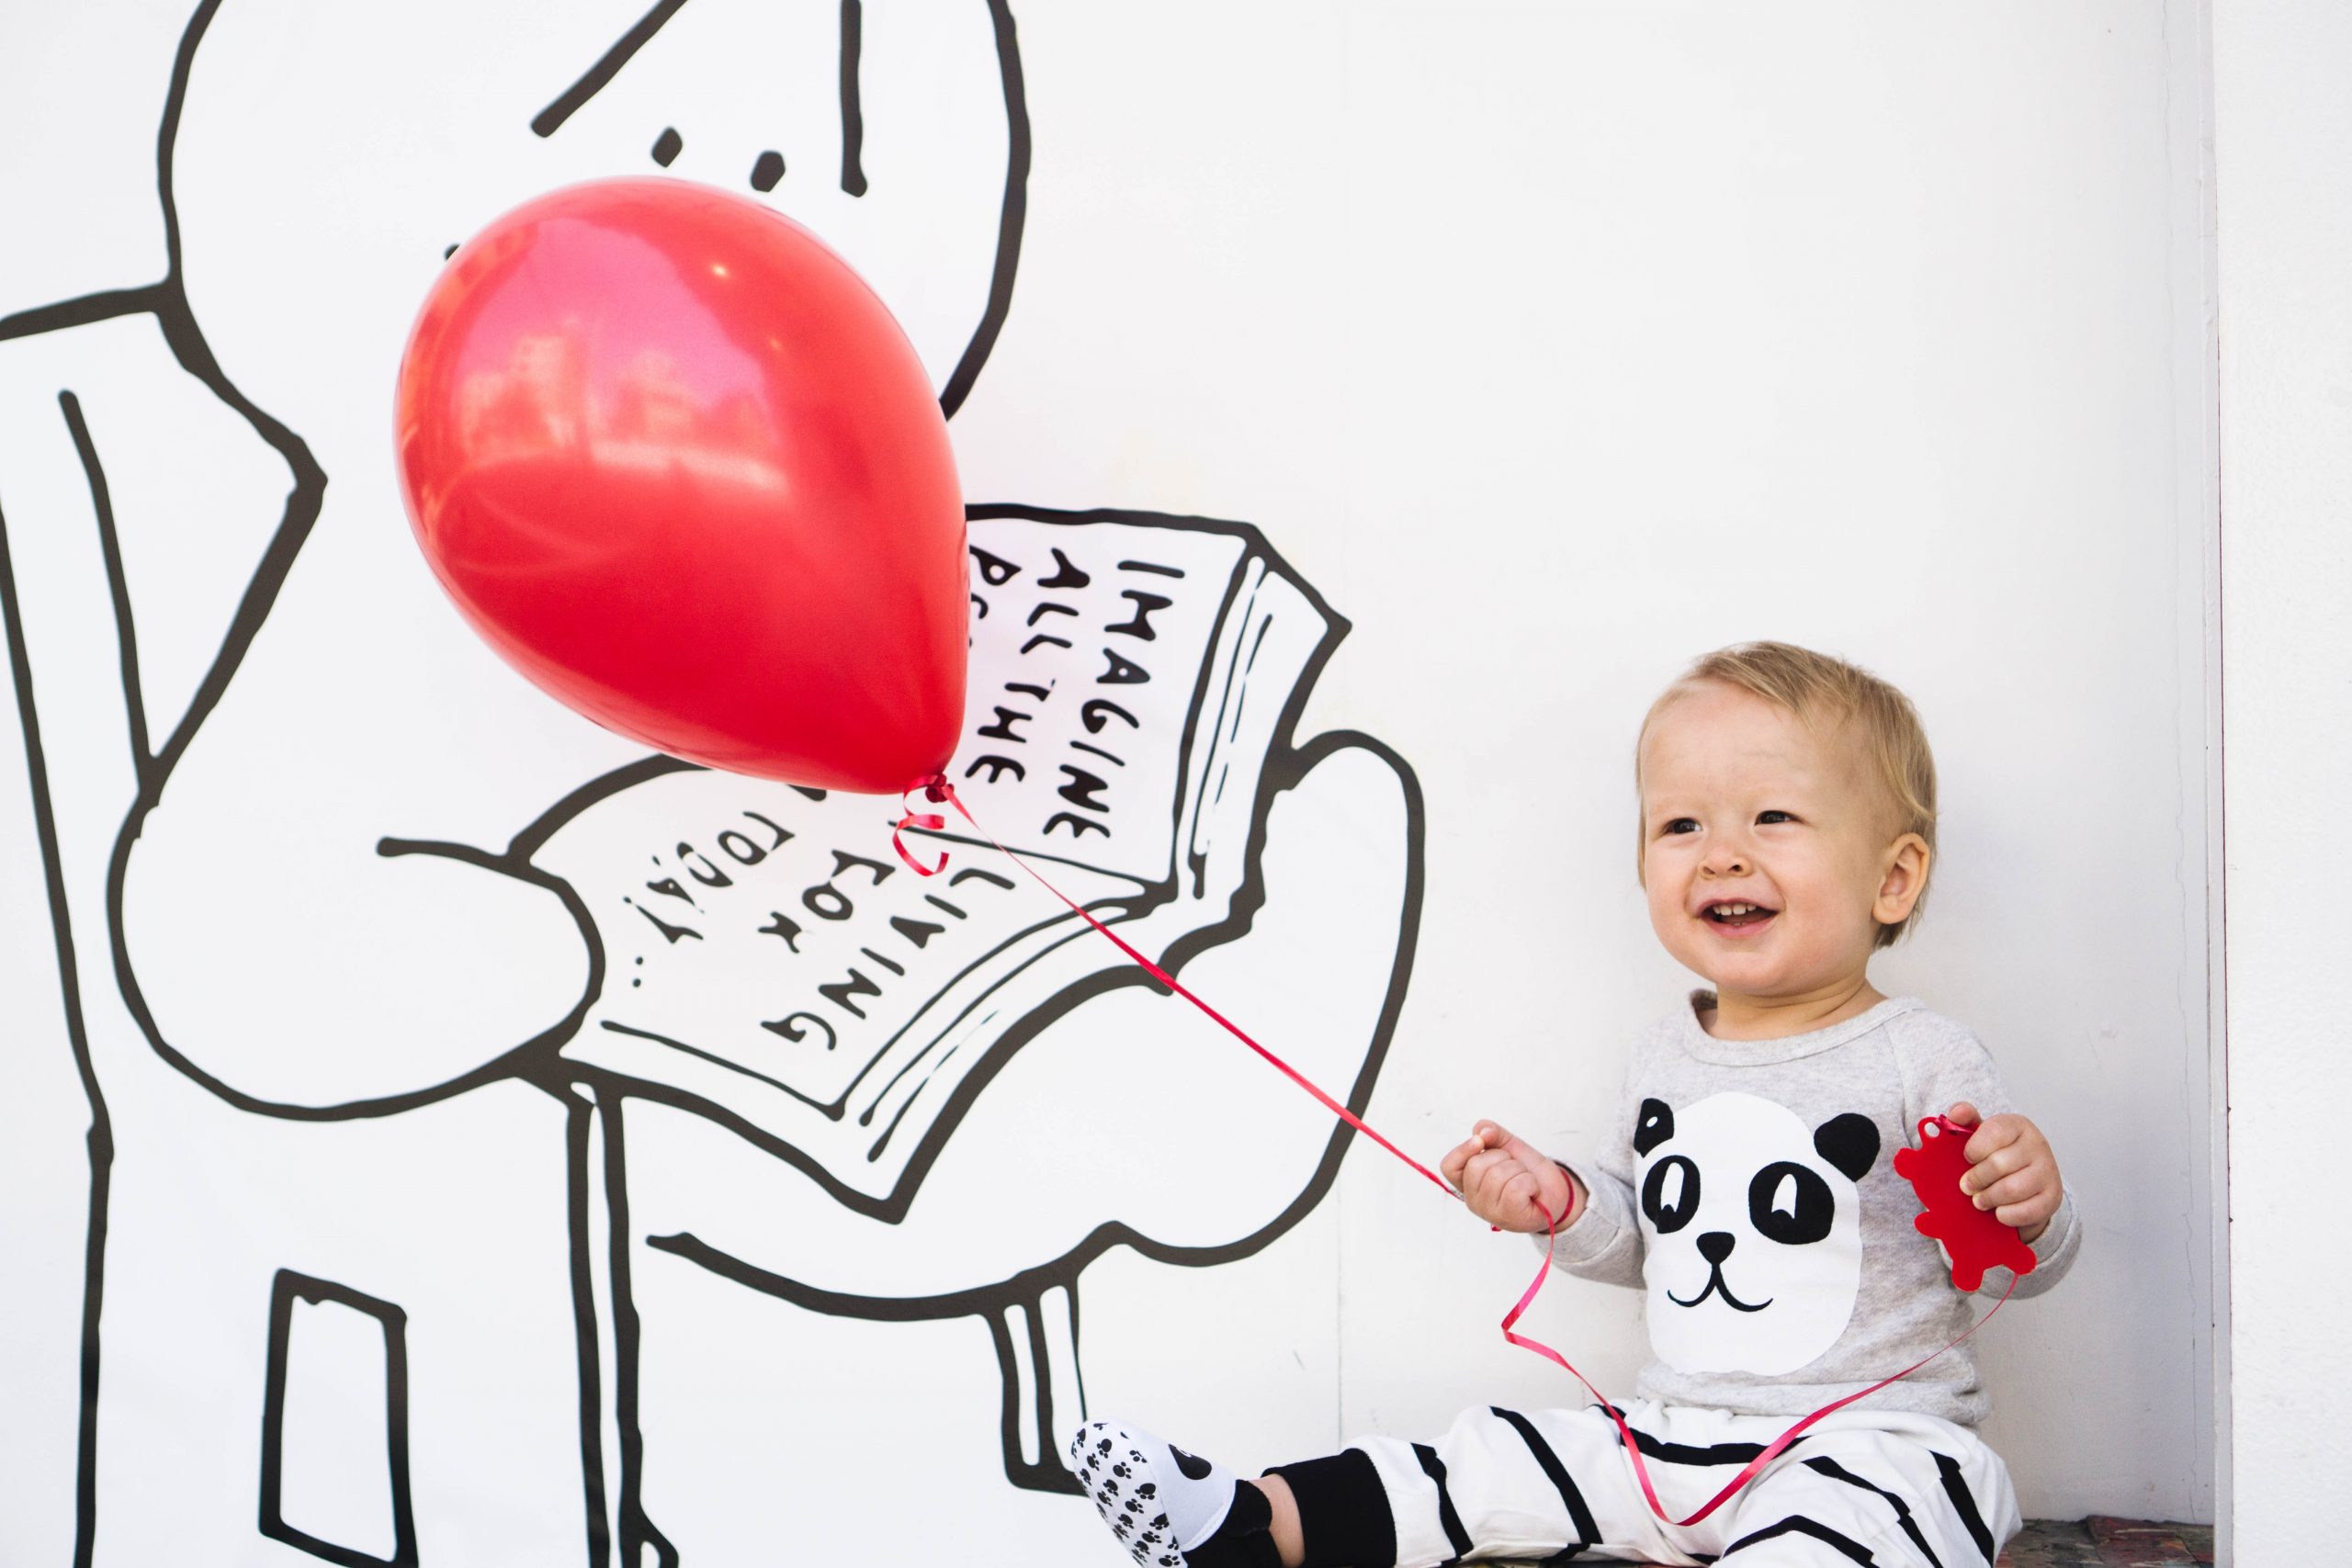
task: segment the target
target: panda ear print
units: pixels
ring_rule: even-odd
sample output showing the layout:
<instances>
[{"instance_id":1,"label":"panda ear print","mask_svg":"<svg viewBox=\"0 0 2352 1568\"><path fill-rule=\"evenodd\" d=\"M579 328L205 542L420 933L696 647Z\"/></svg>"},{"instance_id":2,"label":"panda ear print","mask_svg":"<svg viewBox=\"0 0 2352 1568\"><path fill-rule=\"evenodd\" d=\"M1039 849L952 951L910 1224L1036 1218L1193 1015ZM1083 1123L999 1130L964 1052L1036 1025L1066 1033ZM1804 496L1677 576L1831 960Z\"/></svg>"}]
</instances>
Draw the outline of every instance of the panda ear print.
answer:
<instances>
[{"instance_id":1,"label":"panda ear print","mask_svg":"<svg viewBox=\"0 0 2352 1568\"><path fill-rule=\"evenodd\" d=\"M1658 1099L1651 1098L1642 1101L1633 1141L1636 1155L1645 1155L1674 1136L1674 1116L1670 1107Z\"/></svg>"},{"instance_id":2,"label":"panda ear print","mask_svg":"<svg viewBox=\"0 0 2352 1568\"><path fill-rule=\"evenodd\" d=\"M1874 1122L1864 1115L1849 1112L1835 1117L1817 1127L1814 1136L1815 1150L1826 1161L1852 1180L1859 1181L1875 1162L1881 1145L1881 1135Z\"/></svg>"}]
</instances>

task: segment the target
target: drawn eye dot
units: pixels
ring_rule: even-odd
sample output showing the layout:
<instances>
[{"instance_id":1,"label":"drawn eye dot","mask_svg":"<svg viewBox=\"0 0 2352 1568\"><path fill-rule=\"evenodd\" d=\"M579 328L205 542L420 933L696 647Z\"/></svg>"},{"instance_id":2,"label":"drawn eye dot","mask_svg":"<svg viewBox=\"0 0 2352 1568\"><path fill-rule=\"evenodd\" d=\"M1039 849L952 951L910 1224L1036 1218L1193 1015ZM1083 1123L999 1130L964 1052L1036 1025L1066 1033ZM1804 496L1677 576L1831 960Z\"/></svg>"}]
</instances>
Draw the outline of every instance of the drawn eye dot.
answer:
<instances>
[{"instance_id":1,"label":"drawn eye dot","mask_svg":"<svg viewBox=\"0 0 2352 1568\"><path fill-rule=\"evenodd\" d=\"M674 128L665 128L657 138L650 150L650 156L657 164L665 168L671 165L684 147L682 137Z\"/></svg>"},{"instance_id":2,"label":"drawn eye dot","mask_svg":"<svg viewBox=\"0 0 2352 1568\"><path fill-rule=\"evenodd\" d=\"M785 160L779 152L770 150L760 153L753 166L749 181L753 188L763 193L772 190L780 180L786 171Z\"/></svg>"},{"instance_id":3,"label":"drawn eye dot","mask_svg":"<svg viewBox=\"0 0 2352 1568\"><path fill-rule=\"evenodd\" d=\"M1796 1181L1792 1174L1783 1173L1773 1188L1770 1207L1772 1213L1793 1217L1796 1212L1798 1201Z\"/></svg>"}]
</instances>

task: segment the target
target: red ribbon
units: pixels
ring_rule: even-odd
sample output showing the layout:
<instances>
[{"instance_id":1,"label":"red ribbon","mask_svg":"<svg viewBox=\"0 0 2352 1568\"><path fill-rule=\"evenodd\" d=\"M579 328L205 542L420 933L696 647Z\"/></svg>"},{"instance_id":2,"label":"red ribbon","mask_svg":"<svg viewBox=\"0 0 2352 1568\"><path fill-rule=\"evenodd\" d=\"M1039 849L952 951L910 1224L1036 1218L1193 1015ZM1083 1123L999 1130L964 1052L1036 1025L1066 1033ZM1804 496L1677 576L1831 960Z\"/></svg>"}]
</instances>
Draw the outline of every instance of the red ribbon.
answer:
<instances>
[{"instance_id":1,"label":"red ribbon","mask_svg":"<svg viewBox=\"0 0 2352 1568\"><path fill-rule=\"evenodd\" d=\"M1443 1179L1413 1158L1326 1091L1264 1046L1108 927L991 836L978 822L943 775L918 782L930 800L949 804L978 834L1144 970L1187 1000L1323 1105L1330 1112L1422 1175L1450 1197L1461 1197ZM935 829L941 821L937 815L907 815L899 825ZM899 847L900 858L922 876L934 875L947 862L944 852L939 865L926 870Z\"/></svg>"},{"instance_id":2,"label":"red ribbon","mask_svg":"<svg viewBox=\"0 0 2352 1568\"><path fill-rule=\"evenodd\" d=\"M892 832L892 846L901 861L920 876L930 877L944 870L948 862L948 855L942 850L936 864L927 868L916 861L904 845L901 835L909 828L935 831L944 828L944 818L937 813L917 813L908 807L906 798L917 786L925 788L927 799L940 799L939 792L947 789L942 777L933 783L910 785L901 795L902 814Z\"/></svg>"},{"instance_id":3,"label":"red ribbon","mask_svg":"<svg viewBox=\"0 0 2352 1568\"><path fill-rule=\"evenodd\" d=\"M1503 1338L1565 1369L1591 1393L1620 1430L1623 1446L1648 1506L1659 1519L1679 1529L1702 1521L1746 1486L1809 1427L1829 1415L1894 1383L1972 1337L2007 1302L2018 1284L2016 1275L1993 1308L1953 1340L1896 1373L1815 1410L1787 1428L1697 1511L1679 1520L1668 1514L1656 1491L1634 1435L1619 1410L1556 1349L1534 1338L1513 1332L1516 1325L1535 1299L1551 1270L1557 1233L1553 1217L1546 1209L1547 1249L1537 1274L1501 1322Z\"/></svg>"},{"instance_id":4,"label":"red ribbon","mask_svg":"<svg viewBox=\"0 0 2352 1568\"><path fill-rule=\"evenodd\" d=\"M926 868L910 854L899 837L908 827L935 831L944 825L941 815L907 809L905 796L920 786L930 802L951 805L974 830L1136 964L1203 1012L1342 1121L1424 1177L1448 1196L1461 1201L1462 1194L1181 983L990 835L971 814L944 775L933 775L902 792L902 816L893 832L893 845L902 861L922 877L937 874L948 862L944 851L935 865ZM1557 1237L1555 1218L1539 1203L1546 1222L1548 1246L1540 1269L1500 1324L1503 1338L1561 1367L1585 1387L1619 1428L1624 1450L1650 1508L1658 1518L1678 1529L1702 1521L1747 1485L1808 1428L1830 1414L1894 1384L1969 1338L2005 1304L2017 1286L2016 1275L1990 1311L1951 1342L1891 1376L1830 1403L1796 1422L1767 1447L1702 1507L1683 1519L1672 1519L1660 1501L1634 1434L1619 1410L1555 1348L1514 1330L1541 1291L1552 1269Z\"/></svg>"}]
</instances>

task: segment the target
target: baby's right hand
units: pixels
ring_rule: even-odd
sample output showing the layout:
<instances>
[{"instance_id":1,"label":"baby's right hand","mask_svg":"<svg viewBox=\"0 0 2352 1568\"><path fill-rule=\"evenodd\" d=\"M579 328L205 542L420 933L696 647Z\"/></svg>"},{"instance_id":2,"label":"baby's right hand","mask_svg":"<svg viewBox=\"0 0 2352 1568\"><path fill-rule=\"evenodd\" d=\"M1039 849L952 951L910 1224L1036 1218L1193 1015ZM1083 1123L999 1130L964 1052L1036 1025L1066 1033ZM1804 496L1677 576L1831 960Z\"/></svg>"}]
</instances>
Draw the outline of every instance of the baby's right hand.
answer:
<instances>
[{"instance_id":1,"label":"baby's right hand","mask_svg":"<svg viewBox=\"0 0 2352 1568\"><path fill-rule=\"evenodd\" d=\"M1547 1211L1558 1229L1566 1229L1582 1209L1585 1196L1581 1184L1560 1166L1492 1121L1480 1121L1468 1139L1447 1153L1441 1162L1441 1173L1459 1190L1473 1213L1499 1229L1526 1233L1545 1231Z\"/></svg>"}]
</instances>

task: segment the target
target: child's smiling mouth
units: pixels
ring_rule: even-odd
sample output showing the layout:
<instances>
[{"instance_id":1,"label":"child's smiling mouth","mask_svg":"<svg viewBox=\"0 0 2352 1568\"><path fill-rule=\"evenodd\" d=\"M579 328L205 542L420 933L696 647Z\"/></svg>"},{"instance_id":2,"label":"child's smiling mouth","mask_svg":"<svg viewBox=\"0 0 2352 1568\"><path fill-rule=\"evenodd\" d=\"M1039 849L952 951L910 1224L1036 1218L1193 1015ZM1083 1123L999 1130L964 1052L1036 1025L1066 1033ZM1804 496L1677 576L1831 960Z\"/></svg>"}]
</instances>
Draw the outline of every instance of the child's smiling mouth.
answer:
<instances>
[{"instance_id":1,"label":"child's smiling mouth","mask_svg":"<svg viewBox=\"0 0 2352 1568\"><path fill-rule=\"evenodd\" d=\"M1700 909L1700 918L1712 927L1727 935L1747 936L1759 932L1776 918L1779 910L1747 900L1718 898L1707 901Z\"/></svg>"}]
</instances>

